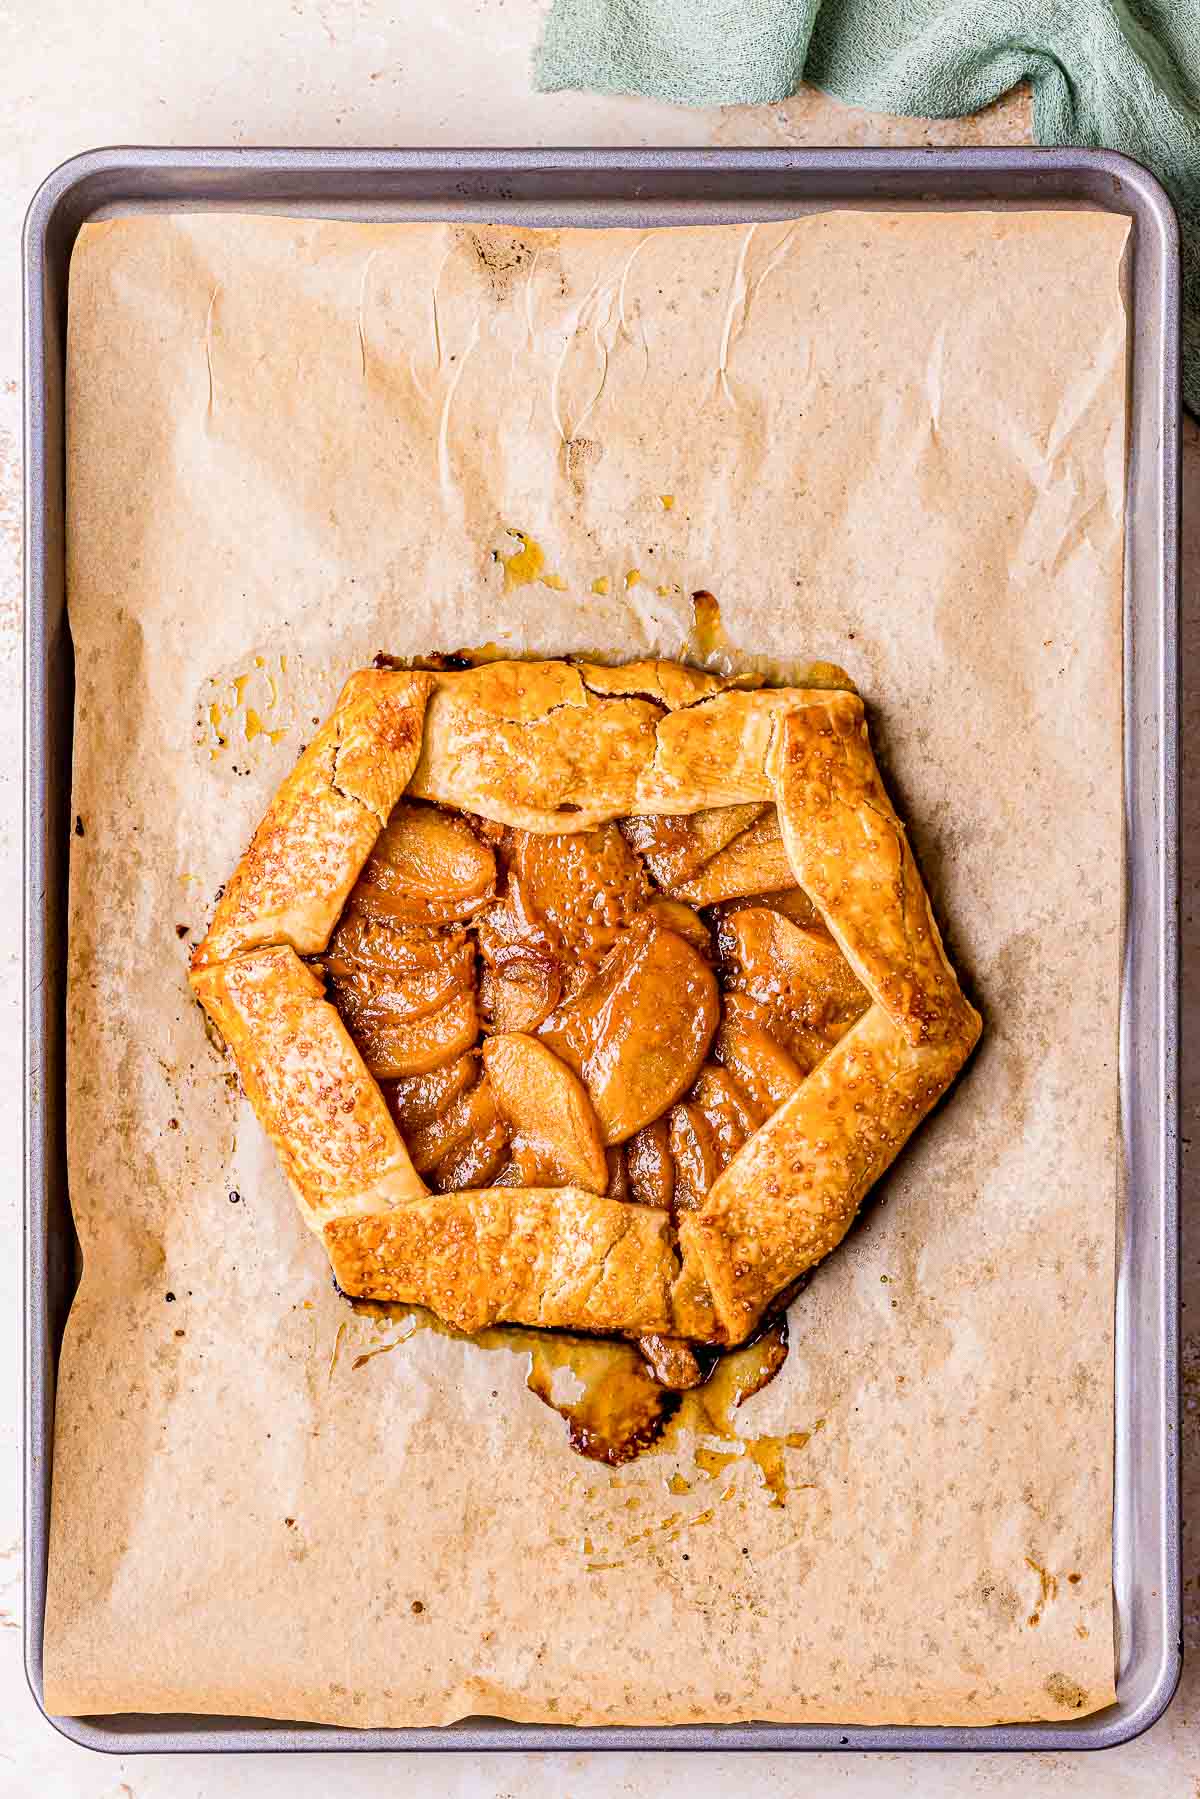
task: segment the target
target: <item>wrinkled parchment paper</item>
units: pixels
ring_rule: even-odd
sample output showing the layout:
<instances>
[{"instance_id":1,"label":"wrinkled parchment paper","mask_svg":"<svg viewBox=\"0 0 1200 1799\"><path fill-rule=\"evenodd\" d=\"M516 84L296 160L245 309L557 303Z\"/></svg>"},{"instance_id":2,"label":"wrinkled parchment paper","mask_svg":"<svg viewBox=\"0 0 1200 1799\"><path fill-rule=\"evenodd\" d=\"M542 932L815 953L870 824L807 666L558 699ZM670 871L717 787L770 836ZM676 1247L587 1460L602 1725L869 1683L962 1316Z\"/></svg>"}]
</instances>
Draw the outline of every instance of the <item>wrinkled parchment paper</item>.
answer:
<instances>
[{"instance_id":1,"label":"wrinkled parchment paper","mask_svg":"<svg viewBox=\"0 0 1200 1799\"><path fill-rule=\"evenodd\" d=\"M70 1165L85 1271L66 1337L58 1407L45 1692L55 1712L176 1709L384 1725L443 1722L476 1712L566 1721L803 1720L966 1722L1057 1717L1104 1706L1115 1693L1110 1547L1113 1266L1118 1194L1117 1019L1121 876L1121 594L1125 323L1117 282L1126 222L1092 213L842 215L745 228L551 233L210 216L144 217L88 226L74 254L70 323L69 580L78 675L71 930ZM679 652L699 587L716 594L732 642L784 674L817 658L844 665L871 704L874 734L957 962L986 1017L978 1058L882 1187L880 1202L793 1307L791 1360L739 1417L743 1432L811 1431L779 1508L747 1460L707 1480L684 1445L612 1473L569 1452L562 1420L523 1389L524 1359L424 1332L355 1366L401 1333L348 1314L185 984L185 960L270 794L350 670L373 656L484 643L619 655Z\"/></svg>"}]
</instances>

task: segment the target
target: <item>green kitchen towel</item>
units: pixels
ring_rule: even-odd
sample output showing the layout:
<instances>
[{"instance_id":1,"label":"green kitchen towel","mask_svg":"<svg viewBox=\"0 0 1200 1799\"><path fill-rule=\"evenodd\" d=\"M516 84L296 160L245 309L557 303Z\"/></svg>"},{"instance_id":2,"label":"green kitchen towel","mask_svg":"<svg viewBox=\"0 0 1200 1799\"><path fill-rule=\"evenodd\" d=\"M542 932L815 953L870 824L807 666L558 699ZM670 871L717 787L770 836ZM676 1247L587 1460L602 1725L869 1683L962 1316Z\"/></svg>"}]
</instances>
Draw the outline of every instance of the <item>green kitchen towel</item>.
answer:
<instances>
[{"instance_id":1,"label":"green kitchen towel","mask_svg":"<svg viewBox=\"0 0 1200 1799\"><path fill-rule=\"evenodd\" d=\"M1200 413L1200 0L979 0L724 0L554 0L535 65L535 85L542 90L573 88L637 94L693 106L770 103L792 94L803 80L854 106L897 114L950 117L978 111L1024 79L1032 85L1034 130L1040 144L1103 147L1125 152L1155 172L1175 202L1183 235L1184 393L1189 408Z\"/></svg>"}]
</instances>

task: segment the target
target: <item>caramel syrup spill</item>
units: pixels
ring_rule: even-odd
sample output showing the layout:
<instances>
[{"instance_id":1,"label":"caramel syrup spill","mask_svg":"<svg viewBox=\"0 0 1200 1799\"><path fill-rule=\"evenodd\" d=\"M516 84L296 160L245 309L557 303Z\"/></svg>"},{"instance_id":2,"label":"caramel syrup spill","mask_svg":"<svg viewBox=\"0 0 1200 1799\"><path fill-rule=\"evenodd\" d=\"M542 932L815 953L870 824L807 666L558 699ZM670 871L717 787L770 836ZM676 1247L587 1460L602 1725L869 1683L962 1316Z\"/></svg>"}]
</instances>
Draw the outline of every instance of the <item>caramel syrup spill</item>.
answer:
<instances>
[{"instance_id":1,"label":"caramel syrup spill","mask_svg":"<svg viewBox=\"0 0 1200 1799\"><path fill-rule=\"evenodd\" d=\"M853 679L843 667L830 661L814 661L807 664L742 653L727 634L716 597L705 589L692 593L693 622L681 648L679 659L712 667L727 675L756 675L773 685L858 692Z\"/></svg>"},{"instance_id":2,"label":"caramel syrup spill","mask_svg":"<svg viewBox=\"0 0 1200 1799\"><path fill-rule=\"evenodd\" d=\"M283 729L269 729L265 726L259 713L254 707L246 707L245 712L245 735L248 742L260 735L265 735L272 744L278 743L286 733Z\"/></svg>"},{"instance_id":3,"label":"caramel syrup spill","mask_svg":"<svg viewBox=\"0 0 1200 1799\"><path fill-rule=\"evenodd\" d=\"M707 664L720 657L728 659L734 652L734 646L725 631L718 602L711 592L700 590L692 594L693 623L683 645L681 660Z\"/></svg>"},{"instance_id":4,"label":"caramel syrup spill","mask_svg":"<svg viewBox=\"0 0 1200 1799\"><path fill-rule=\"evenodd\" d=\"M342 1341L346 1328L345 1321L340 1321L336 1330L327 1373L327 1384L331 1384L339 1355Z\"/></svg>"},{"instance_id":5,"label":"caramel syrup spill","mask_svg":"<svg viewBox=\"0 0 1200 1799\"><path fill-rule=\"evenodd\" d=\"M518 587L539 583L557 591L566 591L568 584L562 575L547 571L544 549L536 540L523 532L508 527L507 534L516 542L517 548L508 556L496 551L496 558L505 569L505 590L509 591Z\"/></svg>"},{"instance_id":6,"label":"caramel syrup spill","mask_svg":"<svg viewBox=\"0 0 1200 1799\"><path fill-rule=\"evenodd\" d=\"M816 661L807 665L796 684L810 688L857 692L855 684L848 672L838 664L826 661Z\"/></svg>"},{"instance_id":7,"label":"caramel syrup spill","mask_svg":"<svg viewBox=\"0 0 1200 1799\"><path fill-rule=\"evenodd\" d=\"M427 1311L405 1305L350 1300L353 1311L383 1323L404 1322L408 1328L397 1338L354 1359L353 1369L398 1346L421 1328L489 1349L527 1356L526 1386L565 1421L572 1450L615 1469L646 1452L680 1453L682 1432L692 1433L691 1462L704 1478L714 1479L739 1462L752 1462L773 1506L783 1506L789 1486L786 1451L803 1449L812 1438L809 1430L743 1438L734 1425L734 1414L745 1400L765 1387L784 1364L788 1351L787 1316L777 1318L749 1343L717 1358L705 1383L680 1394L656 1383L635 1345L618 1340L498 1325L466 1338ZM689 1492L694 1482L676 1471L664 1483L675 1496ZM564 1370L577 1391L564 1396L556 1379ZM682 1515L674 1514L655 1530L677 1526ZM702 1513L688 1523L703 1522Z\"/></svg>"},{"instance_id":8,"label":"caramel syrup spill","mask_svg":"<svg viewBox=\"0 0 1200 1799\"><path fill-rule=\"evenodd\" d=\"M389 1341L366 1351L357 1356L352 1363L352 1370L357 1370L373 1358L389 1353L407 1341L417 1327L415 1323L409 1329L402 1331L400 1335Z\"/></svg>"},{"instance_id":9,"label":"caramel syrup spill","mask_svg":"<svg viewBox=\"0 0 1200 1799\"><path fill-rule=\"evenodd\" d=\"M207 715L211 736L208 741L210 757L214 759L229 746L231 740L227 725L242 710L245 742L249 743L261 736L274 745L282 741L290 727L269 725L263 716L263 711L273 712L278 705L279 689L275 675L267 669L264 657L260 653L253 658L253 669L232 677L208 704ZM249 703L246 690L256 678L259 689L265 681L269 693L265 701L260 698L259 706ZM286 671L286 656L279 656L280 672Z\"/></svg>"}]
</instances>

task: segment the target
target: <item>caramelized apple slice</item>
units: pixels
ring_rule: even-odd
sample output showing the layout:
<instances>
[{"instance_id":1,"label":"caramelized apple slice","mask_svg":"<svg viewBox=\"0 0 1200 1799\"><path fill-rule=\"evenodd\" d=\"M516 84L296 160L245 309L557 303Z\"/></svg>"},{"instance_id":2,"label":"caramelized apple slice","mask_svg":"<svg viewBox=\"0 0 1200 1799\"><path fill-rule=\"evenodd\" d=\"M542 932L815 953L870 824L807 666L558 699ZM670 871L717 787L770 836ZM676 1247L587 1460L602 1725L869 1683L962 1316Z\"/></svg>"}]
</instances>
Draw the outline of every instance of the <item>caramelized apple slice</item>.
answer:
<instances>
[{"instance_id":1,"label":"caramelized apple slice","mask_svg":"<svg viewBox=\"0 0 1200 1799\"><path fill-rule=\"evenodd\" d=\"M543 835L512 828L504 833L501 853L507 875L504 899L489 906L477 921L478 943L485 967L481 989L482 1008L492 1031L532 1033L558 1005L578 991L650 894L646 876L614 824L586 832Z\"/></svg>"},{"instance_id":2,"label":"caramelized apple slice","mask_svg":"<svg viewBox=\"0 0 1200 1799\"><path fill-rule=\"evenodd\" d=\"M610 1146L605 1153L608 1172L608 1184L606 1190L606 1197L623 1202L632 1202L625 1149L621 1146Z\"/></svg>"},{"instance_id":3,"label":"caramelized apple slice","mask_svg":"<svg viewBox=\"0 0 1200 1799\"><path fill-rule=\"evenodd\" d=\"M561 982L557 961L550 955L531 948L514 946L500 951L485 968L480 982L480 1003L487 1025L495 1032L533 1032L550 1015L560 996Z\"/></svg>"},{"instance_id":4,"label":"caramelized apple slice","mask_svg":"<svg viewBox=\"0 0 1200 1799\"><path fill-rule=\"evenodd\" d=\"M657 1383L671 1391L682 1391L701 1385L706 1377L706 1370L702 1368L692 1345L685 1340L657 1335L650 1335L639 1339L638 1347Z\"/></svg>"},{"instance_id":5,"label":"caramelized apple slice","mask_svg":"<svg viewBox=\"0 0 1200 1799\"><path fill-rule=\"evenodd\" d=\"M378 962L358 961L344 953L344 944L339 945L341 926L323 960L329 974L332 998L352 1031L356 1023L367 1020L376 1028L413 1021L433 1013L470 991L474 980L474 951L463 932L438 933L435 940L406 947L403 933L381 926L372 927L382 953Z\"/></svg>"},{"instance_id":6,"label":"caramelized apple slice","mask_svg":"<svg viewBox=\"0 0 1200 1799\"><path fill-rule=\"evenodd\" d=\"M503 1121L497 1118L489 1128L481 1134L471 1136L436 1165L431 1177L431 1184L437 1192L454 1192L488 1185L506 1161L508 1140L507 1131Z\"/></svg>"},{"instance_id":7,"label":"caramelized apple slice","mask_svg":"<svg viewBox=\"0 0 1200 1799\"><path fill-rule=\"evenodd\" d=\"M697 1106L686 1103L673 1107L668 1120L671 1151L675 1167L674 1210L698 1210L721 1169L718 1151L706 1119Z\"/></svg>"},{"instance_id":8,"label":"caramelized apple slice","mask_svg":"<svg viewBox=\"0 0 1200 1799\"><path fill-rule=\"evenodd\" d=\"M369 918L360 912L348 908L341 917L320 960L330 975L339 978L349 978L361 971L402 976L438 967L442 960L442 950L449 934L430 926L399 926ZM454 932L450 939L457 944L464 941L462 932Z\"/></svg>"},{"instance_id":9,"label":"caramelized apple slice","mask_svg":"<svg viewBox=\"0 0 1200 1799\"><path fill-rule=\"evenodd\" d=\"M795 877L782 840L775 809L771 808L767 814L743 832L710 860L690 879L671 888L672 896L694 905L705 906L744 895L755 895L794 884Z\"/></svg>"},{"instance_id":10,"label":"caramelized apple slice","mask_svg":"<svg viewBox=\"0 0 1200 1799\"><path fill-rule=\"evenodd\" d=\"M398 1127L405 1136L447 1109L474 1080L478 1069L474 1053L467 1053L452 1062L423 1074L398 1078L383 1085L384 1096Z\"/></svg>"},{"instance_id":11,"label":"caramelized apple slice","mask_svg":"<svg viewBox=\"0 0 1200 1799\"><path fill-rule=\"evenodd\" d=\"M632 816L620 821L625 838L638 853L660 887L671 890L695 875L702 865L748 828L769 809L761 801L733 806L703 809L689 816L653 815Z\"/></svg>"},{"instance_id":12,"label":"caramelized apple slice","mask_svg":"<svg viewBox=\"0 0 1200 1799\"><path fill-rule=\"evenodd\" d=\"M708 926L690 906L669 898L655 898L645 909L646 915L650 917L662 928L674 931L707 958L711 958L713 951L712 939Z\"/></svg>"},{"instance_id":13,"label":"caramelized apple slice","mask_svg":"<svg viewBox=\"0 0 1200 1799\"><path fill-rule=\"evenodd\" d=\"M708 911L714 926L719 926L722 919L733 916L736 912L752 908L766 908L776 911L801 926L829 935L821 916L804 891L798 885L716 903Z\"/></svg>"},{"instance_id":14,"label":"caramelized apple slice","mask_svg":"<svg viewBox=\"0 0 1200 1799\"><path fill-rule=\"evenodd\" d=\"M467 919L480 909L494 893L496 873L494 851L477 837L464 818L436 807L401 802L393 811L351 895L350 908L374 920L397 924L441 923Z\"/></svg>"},{"instance_id":15,"label":"caramelized apple slice","mask_svg":"<svg viewBox=\"0 0 1200 1799\"><path fill-rule=\"evenodd\" d=\"M660 1117L639 1130L630 1138L626 1147L626 1160L632 1199L639 1203L667 1211L672 1207L674 1190L674 1165L671 1158L668 1126L665 1118Z\"/></svg>"},{"instance_id":16,"label":"caramelized apple slice","mask_svg":"<svg viewBox=\"0 0 1200 1799\"><path fill-rule=\"evenodd\" d=\"M485 1077L468 1091L458 1095L440 1112L411 1131L406 1141L410 1158L419 1172L427 1172L467 1141L490 1131L498 1116L497 1105ZM470 1065L475 1058L461 1058Z\"/></svg>"},{"instance_id":17,"label":"caramelized apple slice","mask_svg":"<svg viewBox=\"0 0 1200 1799\"><path fill-rule=\"evenodd\" d=\"M756 1129L759 1121L753 1108L743 1096L726 1069L714 1063L708 1063L702 1069L689 1095L689 1100L707 1123L721 1170L725 1167Z\"/></svg>"},{"instance_id":18,"label":"caramelized apple slice","mask_svg":"<svg viewBox=\"0 0 1200 1799\"><path fill-rule=\"evenodd\" d=\"M619 820L620 830L659 886L665 888L685 879L703 859L698 851L690 817L669 815L633 815Z\"/></svg>"},{"instance_id":19,"label":"caramelized apple slice","mask_svg":"<svg viewBox=\"0 0 1200 1799\"><path fill-rule=\"evenodd\" d=\"M508 905L527 926L526 935L569 958L596 967L651 894L644 872L615 823L591 831L548 835L511 830L505 840L508 874Z\"/></svg>"},{"instance_id":20,"label":"caramelized apple slice","mask_svg":"<svg viewBox=\"0 0 1200 1799\"><path fill-rule=\"evenodd\" d=\"M712 970L695 949L676 933L659 928L652 918L642 917L624 932L599 969L575 999L552 1015L540 1032L542 1040L583 1077L594 1104L606 1143L621 1143L666 1110L690 1085L706 1054L719 1020L718 990Z\"/></svg>"},{"instance_id":21,"label":"caramelized apple slice","mask_svg":"<svg viewBox=\"0 0 1200 1799\"><path fill-rule=\"evenodd\" d=\"M485 1071L500 1115L508 1126L515 1162L524 1170L536 1171L536 1178L522 1183L540 1186L573 1186L604 1195L609 1183L609 1172L597 1117L588 1093L578 1076L540 1040L522 1033L503 1033L486 1039L482 1051Z\"/></svg>"},{"instance_id":22,"label":"caramelized apple slice","mask_svg":"<svg viewBox=\"0 0 1200 1799\"><path fill-rule=\"evenodd\" d=\"M345 995L341 1007L343 1019L370 1072L380 1080L425 1073L459 1057L474 1046L478 1033L478 1018L473 990L459 994L438 1010L410 1021L398 1020L391 1014L347 1004Z\"/></svg>"},{"instance_id":23,"label":"caramelized apple slice","mask_svg":"<svg viewBox=\"0 0 1200 1799\"><path fill-rule=\"evenodd\" d=\"M728 987L758 1002L770 1014L772 1030L806 1071L814 1067L869 1006L869 997L828 933L798 926L773 908L751 906L721 919L717 930L718 948Z\"/></svg>"},{"instance_id":24,"label":"caramelized apple slice","mask_svg":"<svg viewBox=\"0 0 1200 1799\"><path fill-rule=\"evenodd\" d=\"M786 1050L781 1047L758 1020L756 1003L734 992L725 996L722 1021L715 1040L714 1053L717 1059L732 1074L743 1097L764 1122L802 1083L805 1071Z\"/></svg>"}]
</instances>

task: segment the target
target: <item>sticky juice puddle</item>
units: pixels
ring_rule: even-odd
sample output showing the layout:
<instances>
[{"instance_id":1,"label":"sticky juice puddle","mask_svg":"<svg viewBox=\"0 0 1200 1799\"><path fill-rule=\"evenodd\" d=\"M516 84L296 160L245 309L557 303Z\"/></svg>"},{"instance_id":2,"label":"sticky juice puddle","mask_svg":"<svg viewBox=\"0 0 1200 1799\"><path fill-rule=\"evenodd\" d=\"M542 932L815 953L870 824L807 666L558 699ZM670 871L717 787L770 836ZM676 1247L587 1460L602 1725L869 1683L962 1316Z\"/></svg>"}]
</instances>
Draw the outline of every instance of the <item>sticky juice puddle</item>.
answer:
<instances>
[{"instance_id":1,"label":"sticky juice puddle","mask_svg":"<svg viewBox=\"0 0 1200 1799\"><path fill-rule=\"evenodd\" d=\"M508 527L507 534L517 546L511 553L494 552L495 559L504 567L504 583L506 591L537 583L557 591L567 591L568 584L563 575L546 569L546 557L542 546L527 533Z\"/></svg>"},{"instance_id":2,"label":"sticky juice puddle","mask_svg":"<svg viewBox=\"0 0 1200 1799\"><path fill-rule=\"evenodd\" d=\"M203 703L199 728L202 745L206 745L211 759L216 760L224 751L253 743L258 737L275 746L287 736L291 725L277 717L280 695L276 672L269 667L264 656L254 655L252 668L221 681L213 680L208 685L208 698ZM278 659L278 674L286 674L287 658L282 654Z\"/></svg>"},{"instance_id":3,"label":"sticky juice puddle","mask_svg":"<svg viewBox=\"0 0 1200 1799\"><path fill-rule=\"evenodd\" d=\"M471 1343L486 1351L502 1351L527 1357L526 1387L565 1421L570 1446L577 1454L615 1469L647 1452L681 1456L689 1445L695 1478L676 1472L665 1483L673 1494L690 1492L696 1478L713 1481L742 1461L752 1463L772 1506L784 1506L789 1486L788 1452L802 1450L812 1438L810 1430L744 1438L735 1427L735 1414L742 1403L767 1385L784 1364L788 1351L787 1316L780 1316L749 1343L716 1358L704 1384L679 1393L656 1383L634 1343L500 1325L466 1338L426 1311L404 1305L350 1300L353 1311L399 1329L396 1337L355 1357L353 1369L396 1348L423 1329Z\"/></svg>"},{"instance_id":4,"label":"sticky juice puddle","mask_svg":"<svg viewBox=\"0 0 1200 1799\"><path fill-rule=\"evenodd\" d=\"M691 594L693 622L680 647L679 659L712 669L729 676L753 677L767 685L858 692L854 680L845 668L831 661L804 662L742 652L730 637L723 621L719 603L711 592L700 590Z\"/></svg>"}]
</instances>

